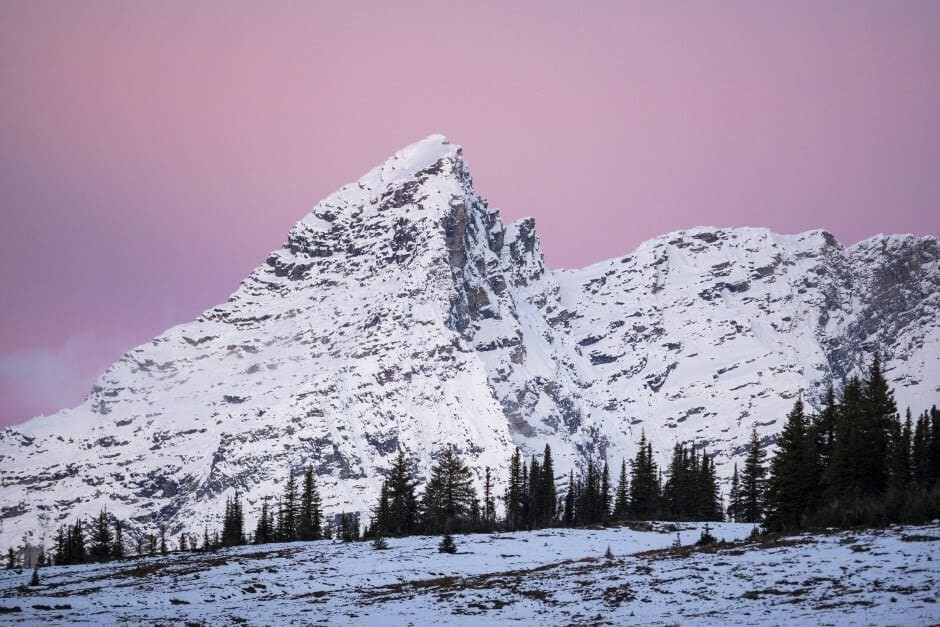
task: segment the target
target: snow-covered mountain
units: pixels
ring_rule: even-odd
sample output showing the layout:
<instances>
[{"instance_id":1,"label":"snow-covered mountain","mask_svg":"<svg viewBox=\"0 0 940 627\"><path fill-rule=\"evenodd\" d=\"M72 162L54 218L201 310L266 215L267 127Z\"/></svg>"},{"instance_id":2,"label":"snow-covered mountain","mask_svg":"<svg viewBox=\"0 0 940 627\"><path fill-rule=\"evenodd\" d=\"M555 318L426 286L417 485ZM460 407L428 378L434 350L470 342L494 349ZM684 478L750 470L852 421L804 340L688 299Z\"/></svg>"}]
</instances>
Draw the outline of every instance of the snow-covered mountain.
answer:
<instances>
[{"instance_id":1,"label":"snow-covered mountain","mask_svg":"<svg viewBox=\"0 0 940 627\"><path fill-rule=\"evenodd\" d=\"M846 248L823 230L784 236L762 229L695 228L647 241L630 255L571 272L546 269L532 218L506 225L475 191L460 148L436 134L397 153L385 163L324 200L291 229L286 243L245 279L227 302L129 352L102 374L83 405L0 432L0 546L46 538L68 517L97 513L103 506L141 531L167 521L171 532L217 523L225 497L239 490L250 518L263 497L277 493L289 468L316 466L327 511L369 511L382 473L399 447L417 457L419 472L427 472L436 451L454 444L474 467L501 469L515 446L530 454L551 443L559 474L586 456L606 455L614 464L633 453L642 429L663 454L677 441L697 441L718 455L719 472L726 476L755 424L766 437L777 432L797 393L815 400L825 379L860 372L875 350L883 351L900 406L920 410L940 400L940 247L935 237L879 236Z\"/></svg>"}]
</instances>

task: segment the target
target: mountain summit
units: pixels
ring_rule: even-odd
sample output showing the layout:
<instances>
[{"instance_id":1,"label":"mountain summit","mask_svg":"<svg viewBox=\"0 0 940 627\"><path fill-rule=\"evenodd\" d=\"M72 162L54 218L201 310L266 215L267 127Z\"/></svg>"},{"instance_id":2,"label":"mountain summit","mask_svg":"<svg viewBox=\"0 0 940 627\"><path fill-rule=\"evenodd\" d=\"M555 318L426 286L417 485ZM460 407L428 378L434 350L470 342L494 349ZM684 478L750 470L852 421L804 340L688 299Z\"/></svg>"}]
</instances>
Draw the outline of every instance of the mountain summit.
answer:
<instances>
[{"instance_id":1,"label":"mountain summit","mask_svg":"<svg viewBox=\"0 0 940 627\"><path fill-rule=\"evenodd\" d=\"M730 461L740 457L753 424L765 437L776 433L797 394L814 402L827 382L856 374L878 350L902 408L922 409L940 400L940 248L935 237L879 236L846 248L823 230L784 236L762 229L695 228L650 240L629 255L570 272L546 269L532 218L506 225L476 192L461 148L435 135L401 150L380 166L325 199L291 229L286 242L245 279L228 301L128 352L100 377L83 405L0 432L0 544L46 542L64 520L106 509L141 533L166 523L171 533L217 524L225 499L238 490L252 519L263 498L277 494L287 471L314 465L327 512L369 511L390 458L401 448L416 459L419 473L427 473L437 451L453 445L478 472L490 465L499 475L515 446L529 454L551 444L559 474L590 455L614 461L633 454L642 430L662 450L693 439L715 453L720 475L730 475Z\"/></svg>"}]
</instances>

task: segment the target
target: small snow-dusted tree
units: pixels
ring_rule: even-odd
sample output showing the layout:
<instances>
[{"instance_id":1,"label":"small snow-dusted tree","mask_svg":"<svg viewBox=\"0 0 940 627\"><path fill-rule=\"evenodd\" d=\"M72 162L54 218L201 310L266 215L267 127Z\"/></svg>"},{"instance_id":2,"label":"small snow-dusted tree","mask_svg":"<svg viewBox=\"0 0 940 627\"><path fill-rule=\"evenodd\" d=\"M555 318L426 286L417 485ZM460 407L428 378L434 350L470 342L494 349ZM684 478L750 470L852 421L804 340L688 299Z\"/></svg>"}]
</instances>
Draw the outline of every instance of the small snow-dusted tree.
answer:
<instances>
[{"instance_id":1,"label":"small snow-dusted tree","mask_svg":"<svg viewBox=\"0 0 940 627\"><path fill-rule=\"evenodd\" d=\"M438 547L439 552L451 554L457 553L457 547L453 537L451 534L447 533L443 537Z\"/></svg>"}]
</instances>

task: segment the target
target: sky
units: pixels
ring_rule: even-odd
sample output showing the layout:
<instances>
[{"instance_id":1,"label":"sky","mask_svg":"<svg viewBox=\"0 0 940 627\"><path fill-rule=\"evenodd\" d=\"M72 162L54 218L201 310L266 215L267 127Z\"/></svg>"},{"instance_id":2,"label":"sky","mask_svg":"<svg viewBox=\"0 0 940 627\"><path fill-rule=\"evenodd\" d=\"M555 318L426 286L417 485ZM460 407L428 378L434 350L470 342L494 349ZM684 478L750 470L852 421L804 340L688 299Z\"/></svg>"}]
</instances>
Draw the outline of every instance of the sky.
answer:
<instances>
[{"instance_id":1,"label":"sky","mask_svg":"<svg viewBox=\"0 0 940 627\"><path fill-rule=\"evenodd\" d=\"M508 221L533 215L550 267L577 267L630 252L645 239L695 225L764 226L786 234L824 227L846 245L882 232L940 234L940 2L678 2L303 2L68 2L1 0L0 19L0 427L77 404L108 365L127 350L225 300L243 278L285 240L288 229L320 200L408 144L438 131L463 146L477 189Z\"/></svg>"}]
</instances>

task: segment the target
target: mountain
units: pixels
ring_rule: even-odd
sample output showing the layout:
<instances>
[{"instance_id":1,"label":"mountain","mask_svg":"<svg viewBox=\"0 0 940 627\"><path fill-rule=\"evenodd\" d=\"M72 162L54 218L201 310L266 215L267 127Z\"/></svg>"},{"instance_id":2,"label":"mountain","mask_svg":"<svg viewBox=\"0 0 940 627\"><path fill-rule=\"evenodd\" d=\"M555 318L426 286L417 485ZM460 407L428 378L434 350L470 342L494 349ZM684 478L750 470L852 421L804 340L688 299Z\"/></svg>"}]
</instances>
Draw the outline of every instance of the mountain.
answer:
<instances>
[{"instance_id":1,"label":"mountain","mask_svg":"<svg viewBox=\"0 0 940 627\"><path fill-rule=\"evenodd\" d=\"M383 164L321 202L290 230L286 243L245 279L228 301L128 352L99 378L83 405L0 431L0 544L47 539L65 519L106 509L131 523L131 532L148 532L164 521L171 533L218 525L225 498L238 489L251 519L264 497L278 493L288 470L314 464L327 512L370 510L382 473L399 447L416 457L419 472L427 473L436 451L453 444L479 472L488 464L500 474L514 446L530 454L551 443L559 474L587 456L605 455L615 464L632 453L642 430L664 454L677 441L697 441L715 453L723 477L740 457L752 424L770 441L798 393L814 403L826 381L861 372L874 352L880 351L900 405L918 411L940 400L940 247L935 237L879 236L845 248L824 230L784 236L762 229L696 228L649 240L630 255L577 270L550 271L545 265L532 218L506 225L475 191L461 149L437 134L400 151Z\"/></svg>"}]
</instances>

